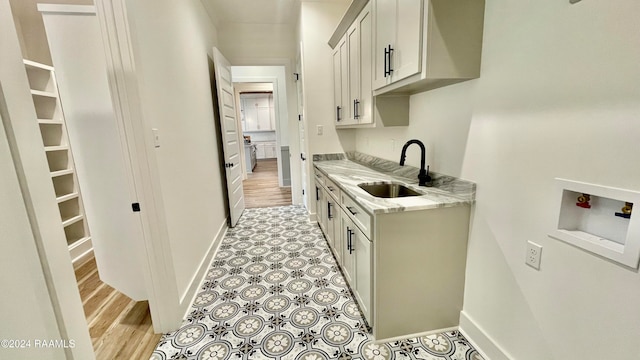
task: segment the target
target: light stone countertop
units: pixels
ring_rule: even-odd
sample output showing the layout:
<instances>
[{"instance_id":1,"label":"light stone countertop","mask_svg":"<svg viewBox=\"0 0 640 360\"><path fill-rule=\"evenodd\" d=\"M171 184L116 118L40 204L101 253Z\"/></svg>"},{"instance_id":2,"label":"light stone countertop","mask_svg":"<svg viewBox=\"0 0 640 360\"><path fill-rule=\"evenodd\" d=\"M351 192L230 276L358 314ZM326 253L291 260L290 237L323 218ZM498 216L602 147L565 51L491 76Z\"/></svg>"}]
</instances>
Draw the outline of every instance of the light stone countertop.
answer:
<instances>
[{"instance_id":1,"label":"light stone countertop","mask_svg":"<svg viewBox=\"0 0 640 360\"><path fill-rule=\"evenodd\" d=\"M429 172L433 178L432 187L424 187L418 186L417 174L419 169L409 166L400 167L397 163L367 155L358 153L314 155L314 166L336 184L344 192L371 214L398 212L470 205L475 201L475 183L440 174ZM374 197L362 189L357 185L364 183L381 183L384 182L392 182L404 185L425 195L399 198L386 198Z\"/></svg>"}]
</instances>

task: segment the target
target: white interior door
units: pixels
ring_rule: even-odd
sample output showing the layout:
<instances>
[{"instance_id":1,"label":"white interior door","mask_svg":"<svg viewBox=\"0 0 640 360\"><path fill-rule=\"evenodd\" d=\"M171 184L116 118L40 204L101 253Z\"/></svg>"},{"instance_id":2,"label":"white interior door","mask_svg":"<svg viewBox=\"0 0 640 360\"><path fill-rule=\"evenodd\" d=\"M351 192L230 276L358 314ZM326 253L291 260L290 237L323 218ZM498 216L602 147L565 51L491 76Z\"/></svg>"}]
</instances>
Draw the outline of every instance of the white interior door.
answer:
<instances>
[{"instance_id":1,"label":"white interior door","mask_svg":"<svg viewBox=\"0 0 640 360\"><path fill-rule=\"evenodd\" d=\"M137 197L133 182L133 177L128 148L118 124L111 97L107 75L107 68L98 20L93 7L79 6L73 11L43 11L43 17L63 108L79 184L82 192L86 215L92 238L94 252L101 280L136 301L148 299L144 274L147 258L144 252L144 241L141 221L138 212L133 212L132 205Z\"/></svg>"},{"instance_id":2,"label":"white interior door","mask_svg":"<svg viewBox=\"0 0 640 360\"><path fill-rule=\"evenodd\" d=\"M214 69L221 128L223 140L223 146L227 183L231 222L232 227L236 225L245 208L242 179L242 164L240 154L240 146L236 115L236 107L232 80L231 75L231 65L218 49L213 47L214 63Z\"/></svg>"}]
</instances>

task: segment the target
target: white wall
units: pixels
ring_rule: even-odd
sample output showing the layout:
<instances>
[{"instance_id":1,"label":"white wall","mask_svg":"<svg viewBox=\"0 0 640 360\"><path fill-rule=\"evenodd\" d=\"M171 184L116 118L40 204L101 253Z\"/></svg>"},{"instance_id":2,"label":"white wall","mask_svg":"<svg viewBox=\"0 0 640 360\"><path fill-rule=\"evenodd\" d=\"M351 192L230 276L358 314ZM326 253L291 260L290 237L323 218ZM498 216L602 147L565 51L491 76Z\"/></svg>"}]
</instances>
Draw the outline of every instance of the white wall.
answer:
<instances>
[{"instance_id":1,"label":"white wall","mask_svg":"<svg viewBox=\"0 0 640 360\"><path fill-rule=\"evenodd\" d=\"M325 2L307 1L302 1L298 30L302 60L303 101L305 129L307 146L306 153L308 161L306 161L307 171L307 196L309 207L309 211L312 215L315 210L315 197L308 194L313 194L312 175L312 154L337 153L355 150L355 132L351 130L336 130L333 118L333 83L332 50L327 43L350 3L346 1L329 1ZM323 126L323 135L317 135L317 126Z\"/></svg>"},{"instance_id":2,"label":"white wall","mask_svg":"<svg viewBox=\"0 0 640 360\"><path fill-rule=\"evenodd\" d=\"M46 64L52 65L50 53L45 29L41 14L37 9L37 3L58 4L93 5L93 0L10 0L11 6L16 22L16 26L21 47L23 57L27 59Z\"/></svg>"},{"instance_id":3,"label":"white wall","mask_svg":"<svg viewBox=\"0 0 640 360\"><path fill-rule=\"evenodd\" d=\"M179 294L184 297L193 285L198 283L197 273L209 250L219 232L225 230L227 214L223 199L226 195L223 188L219 161L208 68L208 57L217 41L216 30L199 0L172 1L168 0L127 1L129 22L132 27L133 48L135 53L143 115L150 133L152 128L159 129L161 146L155 150L151 166L157 166L162 197ZM191 299L188 295L184 300L188 303Z\"/></svg>"},{"instance_id":4,"label":"white wall","mask_svg":"<svg viewBox=\"0 0 640 360\"><path fill-rule=\"evenodd\" d=\"M390 152L391 139L405 141L413 137L427 141L433 170L461 176L478 184L477 200L470 233L464 313L513 359L531 360L548 359L637 359L640 354L640 290L638 273L548 237L556 221L551 215L559 200L553 197L553 177L561 177L640 191L640 169L636 161L640 157L638 115L640 111L640 33L637 21L640 3L633 0L610 2L583 1L571 6L568 1L487 1L481 79L412 96L410 125L403 129L378 129L358 132L357 149L395 161L399 160L399 149ZM543 245L541 270L537 271L523 264L527 239ZM411 154L409 164L417 165L417 154Z\"/></svg>"},{"instance_id":5,"label":"white wall","mask_svg":"<svg viewBox=\"0 0 640 360\"><path fill-rule=\"evenodd\" d=\"M257 142L276 141L276 133L275 131L263 132L244 132L245 135L247 135L251 136L251 141L253 142Z\"/></svg>"},{"instance_id":6,"label":"white wall","mask_svg":"<svg viewBox=\"0 0 640 360\"><path fill-rule=\"evenodd\" d=\"M219 30L219 40L220 48L232 65L261 65L267 59L293 59L295 52L295 35L292 25L284 24L259 24L237 23L225 23Z\"/></svg>"},{"instance_id":7,"label":"white wall","mask_svg":"<svg viewBox=\"0 0 640 360\"><path fill-rule=\"evenodd\" d=\"M334 126L333 105L333 85L332 50L327 43L349 5L349 2L327 2L303 1L301 5L301 38L303 55L304 103L305 118L307 129L309 155L321 153L350 151L355 149L355 133L351 130L336 130ZM316 129L318 125L323 126L323 135L317 135Z\"/></svg>"}]
</instances>

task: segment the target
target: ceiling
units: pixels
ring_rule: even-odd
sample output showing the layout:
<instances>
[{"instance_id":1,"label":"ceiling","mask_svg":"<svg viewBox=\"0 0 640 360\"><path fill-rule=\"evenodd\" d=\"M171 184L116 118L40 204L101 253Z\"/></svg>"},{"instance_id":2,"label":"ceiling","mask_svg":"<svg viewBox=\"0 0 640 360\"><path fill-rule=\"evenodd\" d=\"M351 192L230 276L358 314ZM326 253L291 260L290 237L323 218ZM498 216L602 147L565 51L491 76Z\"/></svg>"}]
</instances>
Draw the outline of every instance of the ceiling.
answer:
<instances>
[{"instance_id":1,"label":"ceiling","mask_svg":"<svg viewBox=\"0 0 640 360\"><path fill-rule=\"evenodd\" d=\"M216 25L228 23L261 24L280 24L293 25L297 22L300 6L300 0L201 0L207 11Z\"/></svg>"}]
</instances>

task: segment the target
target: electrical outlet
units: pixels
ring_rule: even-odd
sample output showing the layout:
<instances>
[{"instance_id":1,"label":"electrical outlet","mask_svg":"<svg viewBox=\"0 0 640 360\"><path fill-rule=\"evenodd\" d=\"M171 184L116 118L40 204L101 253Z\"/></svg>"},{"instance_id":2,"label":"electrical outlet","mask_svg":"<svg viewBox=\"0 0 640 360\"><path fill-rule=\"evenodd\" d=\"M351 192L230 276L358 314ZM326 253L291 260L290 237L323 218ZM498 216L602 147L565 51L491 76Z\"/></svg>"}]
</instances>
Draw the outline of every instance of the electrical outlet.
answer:
<instances>
[{"instance_id":1,"label":"electrical outlet","mask_svg":"<svg viewBox=\"0 0 640 360\"><path fill-rule=\"evenodd\" d=\"M527 245L525 263L530 266L538 270L540 269L541 258L542 246L539 245L528 240Z\"/></svg>"}]
</instances>

